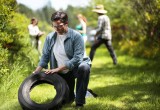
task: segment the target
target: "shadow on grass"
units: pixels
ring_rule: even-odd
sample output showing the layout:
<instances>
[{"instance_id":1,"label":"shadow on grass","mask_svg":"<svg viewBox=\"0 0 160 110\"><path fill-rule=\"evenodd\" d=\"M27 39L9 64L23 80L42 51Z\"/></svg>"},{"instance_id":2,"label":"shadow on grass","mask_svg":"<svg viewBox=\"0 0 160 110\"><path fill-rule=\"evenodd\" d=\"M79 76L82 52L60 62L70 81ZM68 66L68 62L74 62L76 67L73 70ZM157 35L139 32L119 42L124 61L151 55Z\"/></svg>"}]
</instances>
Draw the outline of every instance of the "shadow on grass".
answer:
<instances>
[{"instance_id":1,"label":"shadow on grass","mask_svg":"<svg viewBox=\"0 0 160 110\"><path fill-rule=\"evenodd\" d=\"M115 100L126 95L131 96L135 99L141 99L141 95L143 97L145 95L155 97L160 97L160 85L159 85L152 83L148 83L144 84L124 84L114 85L103 87L95 88L94 91L96 91L100 98L101 97L108 97L112 100Z\"/></svg>"},{"instance_id":2,"label":"shadow on grass","mask_svg":"<svg viewBox=\"0 0 160 110\"><path fill-rule=\"evenodd\" d=\"M105 105L98 106L100 105L98 104L90 104L86 106L82 109L84 110L118 110L119 108L111 104ZM113 109L111 109L111 108L112 108Z\"/></svg>"},{"instance_id":3,"label":"shadow on grass","mask_svg":"<svg viewBox=\"0 0 160 110\"><path fill-rule=\"evenodd\" d=\"M104 87L100 87L93 89L98 95L99 100L100 100L104 98L108 100L106 101L118 101L123 103L127 109L132 109L136 110L137 108L134 106L138 103L148 103L153 104L151 105L155 107L153 108L160 108L160 102L157 100L160 100L160 85L159 85L152 83L147 83L143 84L125 84L113 85ZM120 107L119 109L121 109Z\"/></svg>"},{"instance_id":4,"label":"shadow on grass","mask_svg":"<svg viewBox=\"0 0 160 110\"><path fill-rule=\"evenodd\" d=\"M160 78L159 74L160 74L158 63L156 61L150 60L146 61L145 63L139 64L138 59L137 62L133 61L122 62L115 66L111 63L102 64L101 66L92 65L91 74L91 78L92 82L98 78L100 77L102 82L107 81L107 83L102 87L97 86L92 90L99 95L98 100L105 99L108 101L107 105L108 105L108 103L112 110L113 109L122 109L122 108L115 105L110 104L109 102L116 102L123 103L124 110L125 109L130 109L137 110L141 108L149 109L153 109L160 108ZM96 105L98 109L101 105ZM113 78L113 80L108 78ZM120 80L115 80L116 78ZM113 82L115 83L113 85L112 81ZM92 105L88 105L91 106L92 108ZM129 64L124 64L127 63Z\"/></svg>"}]
</instances>

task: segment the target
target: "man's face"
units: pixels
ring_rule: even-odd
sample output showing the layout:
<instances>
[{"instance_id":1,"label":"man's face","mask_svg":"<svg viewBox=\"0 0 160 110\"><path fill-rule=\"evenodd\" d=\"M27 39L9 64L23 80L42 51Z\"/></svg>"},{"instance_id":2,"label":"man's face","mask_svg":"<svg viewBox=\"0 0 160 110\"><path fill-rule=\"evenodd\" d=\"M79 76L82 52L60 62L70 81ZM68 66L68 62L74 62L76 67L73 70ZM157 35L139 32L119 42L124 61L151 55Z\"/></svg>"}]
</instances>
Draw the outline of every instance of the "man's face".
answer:
<instances>
[{"instance_id":1,"label":"man's face","mask_svg":"<svg viewBox=\"0 0 160 110\"><path fill-rule=\"evenodd\" d=\"M53 21L52 24L53 27L58 34L62 34L61 35L66 33L67 31L67 29L68 25L64 23L63 23L59 20L55 21Z\"/></svg>"}]
</instances>

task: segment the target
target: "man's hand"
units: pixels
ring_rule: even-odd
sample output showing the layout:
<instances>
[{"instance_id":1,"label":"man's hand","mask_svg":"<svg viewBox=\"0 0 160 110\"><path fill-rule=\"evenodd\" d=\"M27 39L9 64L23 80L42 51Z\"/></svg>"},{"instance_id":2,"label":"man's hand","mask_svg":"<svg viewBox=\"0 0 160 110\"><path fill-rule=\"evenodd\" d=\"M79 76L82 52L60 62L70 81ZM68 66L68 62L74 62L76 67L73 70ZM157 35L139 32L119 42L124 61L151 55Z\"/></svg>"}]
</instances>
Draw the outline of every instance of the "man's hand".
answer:
<instances>
[{"instance_id":1,"label":"man's hand","mask_svg":"<svg viewBox=\"0 0 160 110\"><path fill-rule=\"evenodd\" d=\"M52 74L57 73L66 69L68 69L64 66L62 66L54 69L46 70L45 73L48 74Z\"/></svg>"},{"instance_id":2,"label":"man's hand","mask_svg":"<svg viewBox=\"0 0 160 110\"><path fill-rule=\"evenodd\" d=\"M45 73L47 74L51 74L58 73L60 71L59 68L55 68L57 69L46 70Z\"/></svg>"}]
</instances>

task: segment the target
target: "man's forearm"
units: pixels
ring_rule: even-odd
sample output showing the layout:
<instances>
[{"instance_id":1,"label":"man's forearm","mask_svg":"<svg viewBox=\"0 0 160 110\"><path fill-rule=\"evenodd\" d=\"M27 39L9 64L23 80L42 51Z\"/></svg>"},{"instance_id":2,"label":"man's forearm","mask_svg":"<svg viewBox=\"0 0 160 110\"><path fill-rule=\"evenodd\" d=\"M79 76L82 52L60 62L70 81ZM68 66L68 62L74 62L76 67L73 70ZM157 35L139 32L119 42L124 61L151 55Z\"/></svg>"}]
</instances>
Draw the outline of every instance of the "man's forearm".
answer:
<instances>
[{"instance_id":1,"label":"man's forearm","mask_svg":"<svg viewBox=\"0 0 160 110\"><path fill-rule=\"evenodd\" d=\"M57 68L60 70L58 71L62 71L67 69L67 67L65 66L61 66Z\"/></svg>"},{"instance_id":2,"label":"man's forearm","mask_svg":"<svg viewBox=\"0 0 160 110\"><path fill-rule=\"evenodd\" d=\"M41 71L43 68L40 66L39 65L33 73L37 73Z\"/></svg>"}]
</instances>

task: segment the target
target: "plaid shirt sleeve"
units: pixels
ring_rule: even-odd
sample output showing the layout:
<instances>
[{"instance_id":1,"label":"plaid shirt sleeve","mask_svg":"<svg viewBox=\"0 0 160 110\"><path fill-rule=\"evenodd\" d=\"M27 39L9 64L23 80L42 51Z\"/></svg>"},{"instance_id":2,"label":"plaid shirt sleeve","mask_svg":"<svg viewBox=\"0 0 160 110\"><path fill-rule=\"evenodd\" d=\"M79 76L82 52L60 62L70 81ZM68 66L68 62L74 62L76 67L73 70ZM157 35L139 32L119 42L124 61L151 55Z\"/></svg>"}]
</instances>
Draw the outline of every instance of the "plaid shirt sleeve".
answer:
<instances>
[{"instance_id":1,"label":"plaid shirt sleeve","mask_svg":"<svg viewBox=\"0 0 160 110\"><path fill-rule=\"evenodd\" d=\"M103 20L100 16L98 19L98 28L95 30L98 32L102 31L103 27Z\"/></svg>"}]
</instances>

